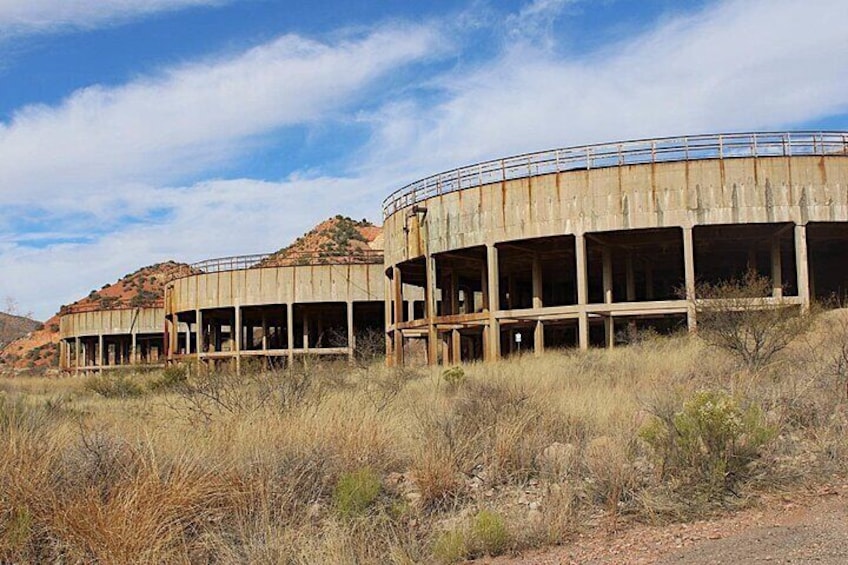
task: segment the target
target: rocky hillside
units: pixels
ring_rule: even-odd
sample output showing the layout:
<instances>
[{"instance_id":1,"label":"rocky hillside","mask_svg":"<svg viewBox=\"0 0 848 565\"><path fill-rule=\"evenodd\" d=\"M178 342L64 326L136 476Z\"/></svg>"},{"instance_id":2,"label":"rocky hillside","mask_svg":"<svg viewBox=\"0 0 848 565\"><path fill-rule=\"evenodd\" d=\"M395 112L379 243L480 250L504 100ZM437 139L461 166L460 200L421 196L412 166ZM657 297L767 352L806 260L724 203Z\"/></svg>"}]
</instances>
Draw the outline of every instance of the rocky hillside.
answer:
<instances>
[{"instance_id":1,"label":"rocky hillside","mask_svg":"<svg viewBox=\"0 0 848 565\"><path fill-rule=\"evenodd\" d=\"M115 283L105 285L99 290L94 290L86 297L60 309L60 314L75 311L103 310L125 308L150 307L161 304L164 294L165 285L170 279L194 273L189 265L172 261L167 261L142 268L123 277Z\"/></svg>"},{"instance_id":2,"label":"rocky hillside","mask_svg":"<svg viewBox=\"0 0 848 565\"><path fill-rule=\"evenodd\" d=\"M314 262L317 257L319 263L343 263L362 260L382 251L382 228L364 220L357 221L341 215L337 215L322 222L299 238L292 244L274 253L259 264L263 267L286 266Z\"/></svg>"},{"instance_id":3,"label":"rocky hillside","mask_svg":"<svg viewBox=\"0 0 848 565\"><path fill-rule=\"evenodd\" d=\"M0 312L0 349L7 344L16 339L34 330L40 326L40 322L31 319L26 317Z\"/></svg>"},{"instance_id":4,"label":"rocky hillside","mask_svg":"<svg viewBox=\"0 0 848 565\"><path fill-rule=\"evenodd\" d=\"M57 314L43 324L8 344L0 350L0 372L31 369L44 371L58 366L59 318L62 314L74 312L156 306L162 303L166 281L193 272L190 266L172 261L167 261L142 268L121 278L117 282L103 286L100 290L92 291L88 296L71 304L62 306Z\"/></svg>"}]
</instances>

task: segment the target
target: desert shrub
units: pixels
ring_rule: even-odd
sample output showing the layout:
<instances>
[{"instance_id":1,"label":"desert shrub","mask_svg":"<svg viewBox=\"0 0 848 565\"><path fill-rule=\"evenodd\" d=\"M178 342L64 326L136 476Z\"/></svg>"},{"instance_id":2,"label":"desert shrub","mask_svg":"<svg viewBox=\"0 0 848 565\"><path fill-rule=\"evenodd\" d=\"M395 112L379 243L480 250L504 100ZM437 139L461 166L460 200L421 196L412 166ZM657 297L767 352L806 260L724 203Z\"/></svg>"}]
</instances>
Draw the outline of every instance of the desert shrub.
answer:
<instances>
[{"instance_id":1,"label":"desert shrub","mask_svg":"<svg viewBox=\"0 0 848 565\"><path fill-rule=\"evenodd\" d=\"M148 386L150 390L158 392L165 391L176 390L184 386L187 382L188 371L186 365L170 365L163 370L159 378L151 381Z\"/></svg>"},{"instance_id":2,"label":"desert shrub","mask_svg":"<svg viewBox=\"0 0 848 565\"><path fill-rule=\"evenodd\" d=\"M471 536L475 554L487 554L493 556L497 556L505 552L508 548L511 542L511 536L504 519L500 514L490 510L482 510L474 517L471 527Z\"/></svg>"},{"instance_id":3,"label":"desert shrub","mask_svg":"<svg viewBox=\"0 0 848 565\"><path fill-rule=\"evenodd\" d=\"M454 392L467 382L467 377L463 368L459 366L455 366L447 369L442 372L442 378L447 385L449 391Z\"/></svg>"},{"instance_id":4,"label":"desert shrub","mask_svg":"<svg viewBox=\"0 0 848 565\"><path fill-rule=\"evenodd\" d=\"M336 509L341 517L348 518L361 514L365 511L375 502L381 491L380 479L376 472L369 468L363 468L352 472L344 473L339 479L333 492L333 501Z\"/></svg>"},{"instance_id":5,"label":"desert shrub","mask_svg":"<svg viewBox=\"0 0 848 565\"><path fill-rule=\"evenodd\" d=\"M673 476L690 485L699 485L709 496L719 496L732 489L735 483L745 478L749 464L759 457L760 449L774 437L774 430L765 425L761 411L756 406L742 407L737 400L724 391L707 390L697 392L674 414L659 414L640 430L640 435L652 448L660 460L661 473L665 476Z\"/></svg>"},{"instance_id":6,"label":"desert shrub","mask_svg":"<svg viewBox=\"0 0 848 565\"><path fill-rule=\"evenodd\" d=\"M97 394L106 398L128 398L141 396L144 392L142 386L128 377L124 376L112 376L103 375L89 377L85 382L84 389Z\"/></svg>"},{"instance_id":7,"label":"desert shrub","mask_svg":"<svg viewBox=\"0 0 848 565\"><path fill-rule=\"evenodd\" d=\"M696 287L698 318L698 335L711 345L733 354L747 369L758 370L770 362L793 341L808 330L811 324L811 314L802 312L798 306L788 304L781 300L767 299L773 289L771 280L750 270L743 278L724 281L715 284L703 283Z\"/></svg>"},{"instance_id":8,"label":"desert shrub","mask_svg":"<svg viewBox=\"0 0 848 565\"><path fill-rule=\"evenodd\" d=\"M449 564L465 560L468 556L469 552L468 541L465 531L460 529L453 529L441 533L436 539L433 545L432 551L433 555L438 561Z\"/></svg>"}]
</instances>

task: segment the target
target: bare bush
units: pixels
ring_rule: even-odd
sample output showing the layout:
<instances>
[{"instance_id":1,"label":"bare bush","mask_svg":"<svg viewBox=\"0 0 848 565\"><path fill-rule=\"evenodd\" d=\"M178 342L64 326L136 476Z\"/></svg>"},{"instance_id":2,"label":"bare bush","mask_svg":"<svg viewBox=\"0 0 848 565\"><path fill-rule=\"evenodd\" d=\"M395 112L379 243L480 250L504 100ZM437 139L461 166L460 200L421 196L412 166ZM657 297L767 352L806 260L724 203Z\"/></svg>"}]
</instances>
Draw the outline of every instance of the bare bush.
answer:
<instances>
[{"instance_id":1,"label":"bare bush","mask_svg":"<svg viewBox=\"0 0 848 565\"><path fill-rule=\"evenodd\" d=\"M701 283L696 287L696 304L699 336L711 345L730 352L749 370L759 370L769 363L792 342L809 329L812 318L811 314L782 298L768 298L772 290L771 280L750 270L743 278L724 281L715 284Z\"/></svg>"}]
</instances>

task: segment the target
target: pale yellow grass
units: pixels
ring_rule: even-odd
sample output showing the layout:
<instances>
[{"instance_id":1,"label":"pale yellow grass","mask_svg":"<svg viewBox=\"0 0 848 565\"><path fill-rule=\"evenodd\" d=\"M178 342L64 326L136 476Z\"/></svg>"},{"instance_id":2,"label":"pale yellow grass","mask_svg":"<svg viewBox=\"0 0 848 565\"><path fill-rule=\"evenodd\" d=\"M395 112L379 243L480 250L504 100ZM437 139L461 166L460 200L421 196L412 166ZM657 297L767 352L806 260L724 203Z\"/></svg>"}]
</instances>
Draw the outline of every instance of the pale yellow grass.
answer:
<instances>
[{"instance_id":1,"label":"pale yellow grass","mask_svg":"<svg viewBox=\"0 0 848 565\"><path fill-rule=\"evenodd\" d=\"M481 509L489 509L506 518L512 548L560 541L597 514L656 517L663 488L638 433L662 406L678 407L693 391L714 386L746 395L746 401L761 402L778 425L798 428L835 463L846 455L836 441L843 424L830 422L823 413L839 405L822 391L830 390L802 368L816 366L823 375L834 340L814 339L796 349L773 373L751 376L735 370L732 359L691 337L646 340L642 345L605 351L551 351L538 358L530 354L493 364L465 365L465 380L451 387L437 367L398 372L378 365L341 370L314 365L302 373L262 373L245 379L230 375L214 384L228 405L224 410L187 391L147 392L134 398L103 398L90 390L84 378L6 380L0 389L0 561L136 562L375 563L433 562L440 535L464 524ZM347 518L335 511L335 490L342 475L367 468L383 478L383 490L362 515ZM541 505L538 517L516 502L525 490ZM814 430L788 420L811 411L818 414ZM568 461L544 462L542 454L553 445ZM144 387L159 374L129 376ZM825 323L817 331L823 335L835 326ZM402 488L388 480L402 476Z\"/></svg>"}]
</instances>

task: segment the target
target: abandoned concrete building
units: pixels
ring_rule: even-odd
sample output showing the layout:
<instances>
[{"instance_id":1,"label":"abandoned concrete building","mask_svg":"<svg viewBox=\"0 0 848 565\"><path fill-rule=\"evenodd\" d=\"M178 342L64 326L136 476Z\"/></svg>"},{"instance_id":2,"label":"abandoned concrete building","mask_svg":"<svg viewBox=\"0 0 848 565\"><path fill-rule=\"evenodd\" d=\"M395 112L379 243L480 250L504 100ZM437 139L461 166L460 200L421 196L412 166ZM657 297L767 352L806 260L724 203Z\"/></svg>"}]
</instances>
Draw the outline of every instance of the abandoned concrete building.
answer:
<instances>
[{"instance_id":1,"label":"abandoned concrete building","mask_svg":"<svg viewBox=\"0 0 848 565\"><path fill-rule=\"evenodd\" d=\"M620 142L553 150L488 161L428 177L397 190L383 202L383 231L367 222L355 223L379 241L362 238L346 253L297 253L275 262L274 255L234 257L196 263L166 284L163 307L104 311L70 312L61 318L61 366L75 370L192 359L208 366L257 359L266 365L283 366L304 355L353 357L360 348L384 347L389 364L420 363L434 364L497 359L514 353L560 347L611 347L628 331L646 326L662 331L696 327L699 307L706 301L695 292L700 282L719 282L753 270L772 281L770 294L761 303L806 309L812 301L848 294L848 132L792 132L707 135Z\"/></svg>"},{"instance_id":2,"label":"abandoned concrete building","mask_svg":"<svg viewBox=\"0 0 848 565\"><path fill-rule=\"evenodd\" d=\"M238 371L245 359L255 359L273 366L282 366L303 355L340 356L354 357L358 347L374 347L373 342L378 339L381 350L384 328L384 302L383 257L380 249L343 256L329 257L321 253L303 254L281 266L268 266L266 255L216 259L193 265L200 273L176 279L166 286L164 319L168 358L172 363L191 358L210 366L234 362Z\"/></svg>"},{"instance_id":3,"label":"abandoned concrete building","mask_svg":"<svg viewBox=\"0 0 848 565\"><path fill-rule=\"evenodd\" d=\"M696 294L696 281L714 282L744 275L750 268L773 281L769 303L804 308L813 300L848 293L848 133L795 132L710 135L621 142L540 152L486 162L431 176L400 189L384 200L385 274L387 281L387 353L390 364L403 364L414 352L425 351L427 363L455 363L476 359L492 360L522 350L542 351L547 347L613 346L620 329L649 325L656 328L695 327L700 299ZM424 296L423 305L410 312L405 306L410 288Z\"/></svg>"},{"instance_id":4,"label":"abandoned concrete building","mask_svg":"<svg viewBox=\"0 0 848 565\"><path fill-rule=\"evenodd\" d=\"M155 366L164 364L163 335L164 308L160 304L147 307L102 308L84 307L71 308L61 315L59 327L60 338L59 345L60 368L65 371L78 373L102 370L106 367L116 369L136 367L140 365Z\"/></svg>"}]
</instances>

